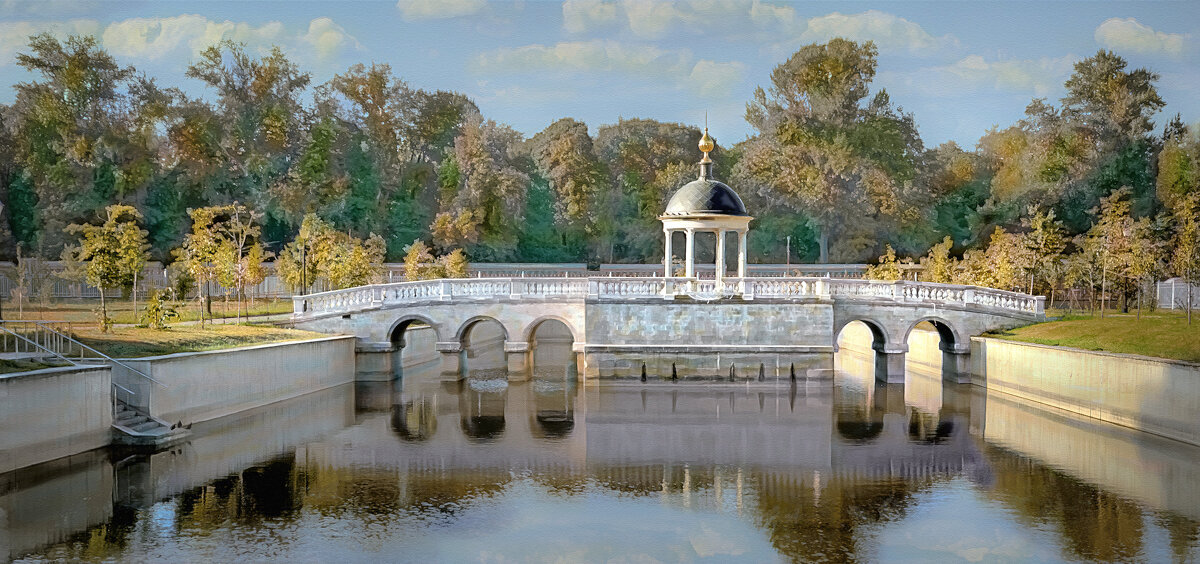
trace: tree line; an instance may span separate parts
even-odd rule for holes
[[[102,225],[108,205],[120,204],[138,214],[149,258],[170,263],[186,258],[199,221],[228,224],[231,208],[253,228],[240,233],[242,252],[273,260],[289,285],[321,277],[338,288],[373,270],[338,266],[429,255],[413,275],[431,275],[461,261],[598,262],[660,262],[662,245],[658,217],[672,192],[696,175],[698,128],[646,119],[626,119],[594,129],[573,118],[562,118],[528,138],[507,125],[486,118],[465,94],[411,88],[387,64],[357,64],[319,85],[278,47],[261,56],[234,42],[223,41],[204,50],[185,72],[206,86],[206,97],[197,99],[118,62],[90,36],[33,36],[15,61],[36,78],[15,86],[15,101],[0,110],[0,258],[32,255],[52,260],[78,251],[70,225]],[[1164,107],[1152,70],[1130,68],[1122,56],[1103,50],[1076,63],[1061,100],[1032,99],[1019,122],[987,131],[972,151],[950,142],[925,148],[913,117],[874,84],[878,53],[875,44],[836,39],[802,47],[774,69],[746,106],[752,137],[712,152],[720,176],[736,188],[756,217],[748,251],[753,262],[868,262],[885,253],[925,260],[948,279],[1045,292],[1093,278],[1090,270],[1060,257],[1099,256],[1101,286],[1136,293],[1134,282],[1166,273],[1196,279],[1196,260],[1175,258],[1194,246],[1200,149],[1197,133],[1176,117],[1159,130],[1151,118]],[[792,257],[783,256],[786,236],[792,236]],[[216,277],[216,272],[193,273],[196,280]]]

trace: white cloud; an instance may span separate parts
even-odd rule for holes
[[[699,85],[699,91],[703,95],[715,98],[729,98],[733,93],[733,89],[743,80],[745,68],[744,64],[740,62],[718,62],[707,60],[698,60],[694,66],[687,80],[688,84]]]
[[[362,45],[341,26],[335,23],[329,17],[320,17],[311,21],[307,33],[301,37],[302,41],[312,46],[319,58],[326,59],[334,57],[347,47],[352,46],[356,49],[363,50]]]
[[[399,0],[396,5],[405,20],[410,21],[430,19],[441,19],[465,16],[474,14],[480,11],[486,4],[485,0]]]
[[[881,49],[904,49],[911,53],[930,52],[949,47],[958,47],[958,40],[950,35],[935,37],[923,29],[920,25],[894,15],[874,10],[870,10],[859,14],[844,15],[836,12],[808,20],[806,29],[800,36],[805,41],[820,41],[838,37],[859,41],[873,40]]]
[[[27,51],[29,37],[46,31],[61,39],[73,34],[87,34],[96,35],[100,29],[99,21],[79,19],[60,22],[42,22],[26,21],[0,22],[0,68],[15,63],[15,57],[18,52]]]
[[[280,22],[270,22],[257,26],[242,22],[225,21],[221,22],[209,20],[201,15],[184,15],[161,18],[134,18],[111,23],[103,30],[102,43],[113,55],[154,60],[181,55],[178,50],[183,49],[186,56],[191,56],[220,41],[227,39],[245,43],[252,48],[288,41],[284,27]]]
[[[627,17],[630,30],[639,37],[659,38],[665,35],[670,28],[677,20],[685,20],[684,12],[678,9],[675,4],[667,0],[624,0],[622,7]]]
[[[606,26],[617,21],[617,8],[614,4],[600,0],[566,0],[562,7],[564,27],[570,33],[581,33],[595,27]]]
[[[1099,25],[1094,34],[1095,40],[1100,44],[1110,49],[1131,51],[1144,54],[1155,54],[1162,53],[1177,57],[1183,54],[1186,43],[1190,41],[1190,36],[1179,34],[1170,34],[1156,31],[1132,18],[1125,19],[1110,18]]]
[[[134,18],[113,22],[105,26],[93,20],[74,20],[66,22],[0,22],[0,67],[14,63],[16,53],[24,49],[30,35],[46,31],[60,38],[73,34],[86,34],[95,36],[109,53],[136,65],[140,61],[181,60],[184,64],[204,49],[225,39],[245,43],[252,51],[265,52],[271,45],[280,45],[301,60],[329,60],[349,48],[362,49],[361,44],[342,27],[326,17],[313,19],[305,30],[289,30],[281,22],[268,22],[258,25],[242,22],[214,21],[199,15],[185,14],[177,16],[156,18]]]
[[[986,90],[993,90],[1025,93],[1041,97],[1050,95],[1059,90],[1070,73],[1077,58],[1072,55],[1055,58],[989,61],[978,55],[970,55],[950,65],[927,67],[904,73],[882,72],[876,81],[880,85],[911,90],[925,96],[940,97],[951,97],[979,93]]]
[[[683,3],[666,0],[566,0],[563,6],[564,28],[571,33],[583,33],[606,27],[621,20],[633,34],[643,38],[658,39],[672,33],[685,32],[690,29],[701,29],[712,32],[761,33],[767,31],[794,35],[797,22],[794,8],[785,4],[766,3],[759,0],[691,0]]]
[[[611,73],[646,79],[653,79],[679,87],[695,87],[705,96],[725,97],[731,94],[734,87],[742,80],[745,68],[741,62],[721,62],[704,59],[695,60],[690,50],[666,50],[648,45],[637,45],[606,41],[587,41],[583,42],[565,42],[552,45],[536,44],[507,49],[501,49],[480,55],[473,66],[475,72],[488,75],[551,72],[563,72],[584,74]]]

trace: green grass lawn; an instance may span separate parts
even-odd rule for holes
[[[262,325],[234,324],[217,324],[201,328],[197,325],[177,326],[164,330],[130,327],[117,327],[107,334],[101,333],[91,325],[82,329],[76,328],[76,336],[80,341],[112,357],[127,358],[186,352],[216,350],[250,345],[318,338],[329,336],[324,334]]]
[[[1002,332],[991,333],[986,336],[1016,341],[1126,354],[1132,354],[1196,362],[1200,362],[1200,313],[1193,314],[1193,324],[1189,326],[1184,313],[1161,310],[1151,313],[1143,312],[1140,321],[1134,312],[1125,314],[1108,311],[1102,319],[1097,312],[1093,317],[1086,314],[1064,315],[1059,319]],[[1064,313],[1051,311],[1050,316]]]
[[[96,312],[99,308],[99,299],[70,299],[57,301],[44,306],[39,303],[26,303],[19,318],[17,304],[7,300],[3,304],[4,319],[51,320],[87,323],[96,322]],[[255,300],[252,304],[247,301],[243,315],[248,314],[252,316],[291,313],[293,308],[291,300]],[[132,302],[127,300],[110,300],[107,304],[109,315],[117,324],[133,324],[138,323],[132,309]],[[172,323],[199,320],[199,307],[195,299],[184,302],[171,302],[180,316]],[[211,319],[234,319],[237,315],[237,304],[234,300],[227,303],[218,298],[213,298]],[[139,314],[144,310],[146,301],[140,299],[137,304]]]
[[[55,364],[38,362],[26,360],[16,360],[0,359],[0,374],[30,371],[59,366],[63,366],[66,364]]]

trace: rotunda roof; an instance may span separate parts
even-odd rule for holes
[[[682,187],[669,199],[664,216],[720,215],[739,216],[745,216],[749,215],[741,199],[731,187],[710,177],[695,180]]]

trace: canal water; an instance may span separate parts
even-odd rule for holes
[[[570,344],[544,339],[535,350],[535,379],[510,385],[502,379],[503,353],[492,339],[477,339],[468,350],[467,381],[444,385],[435,375],[436,358],[415,335],[406,349],[403,377],[395,382],[347,385],[195,426],[190,442],[156,454],[98,451],[0,475],[0,560],[28,561],[571,562],[801,561],[926,562],[1197,561],[1200,557],[1200,449],[1022,402],[968,385],[942,383],[936,367],[910,364],[906,385],[876,385],[869,358],[843,348],[834,380],[782,385],[642,382],[582,387],[573,383]]]

